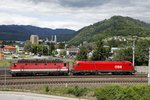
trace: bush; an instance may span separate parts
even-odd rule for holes
[[[150,86],[140,85],[136,85],[138,86],[106,86],[98,88],[95,91],[95,93],[97,100],[149,100],[150,96]]]
[[[150,86],[148,85],[143,85],[139,86],[133,86],[133,90],[136,91],[136,92],[139,97],[137,97],[141,100],[149,100],[150,96]]]
[[[121,87],[119,86],[107,86],[105,87],[101,87],[97,89],[96,88],[95,94],[98,100],[120,100],[121,96],[122,96],[120,92],[122,92]]]
[[[45,87],[45,91],[47,94],[50,90],[48,86]]]
[[[129,87],[122,88],[122,92],[123,90],[122,94],[122,98],[120,99],[125,100],[123,99],[130,100],[138,100],[136,99],[140,98],[136,91],[132,88],[134,87],[129,86]]]
[[[77,86],[76,86],[72,88],[68,88],[67,92],[68,94],[72,94],[78,97],[85,95],[87,91],[87,88],[81,88]]]

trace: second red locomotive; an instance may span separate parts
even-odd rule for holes
[[[120,74],[134,74],[135,72],[134,67],[131,62],[127,61],[76,61],[73,68],[72,73],[75,74],[94,74],[105,73]]]

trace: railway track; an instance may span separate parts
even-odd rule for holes
[[[5,77],[7,80],[22,79],[47,79],[51,78],[49,79],[56,78],[84,78],[82,79],[87,78],[147,78],[147,74],[143,74],[129,75],[108,75],[104,74],[106,75],[94,75],[80,76],[27,76],[13,77],[9,75],[4,76],[6,75],[0,76],[0,80],[5,80]]]
[[[64,79],[60,78],[62,79],[58,78],[60,79],[40,79],[36,80],[30,79],[23,80],[25,79],[19,80],[7,80],[7,82],[3,81],[0,81],[0,86],[6,85],[8,86],[27,85],[32,85],[47,84],[51,85],[54,84],[52,85],[65,84],[82,84],[80,83],[85,84],[92,84],[90,85],[95,84],[112,84],[116,83],[119,84],[123,84],[127,83],[129,84],[133,83],[131,84],[136,83],[146,83],[148,82],[147,78],[118,78],[120,79],[116,78],[88,78],[83,80],[83,78],[70,79],[62,78]]]
[[[44,84],[51,85],[62,85],[66,84],[71,85],[80,85],[80,84],[84,85],[88,84],[89,85],[96,85],[94,84],[98,85],[113,84],[139,84],[139,83],[141,84],[148,83],[148,80],[147,75],[122,75],[124,76],[120,75],[111,75],[107,76],[109,75],[105,75],[101,76],[36,76],[28,77],[30,76],[24,77],[6,77],[6,81],[4,77],[3,76],[0,80],[0,86],[10,86],[8,87],[14,86],[12,87],[26,86],[31,85],[29,86],[42,85],[46,85]]]

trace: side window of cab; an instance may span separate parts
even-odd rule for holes
[[[14,67],[16,67],[16,63],[14,63]]]
[[[78,64],[77,62],[76,66],[80,66],[79,62]]]
[[[131,64],[129,64],[129,66],[134,66]]]

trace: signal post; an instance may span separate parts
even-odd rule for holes
[[[150,85],[150,46],[149,48],[149,56],[148,69],[148,85]]]

